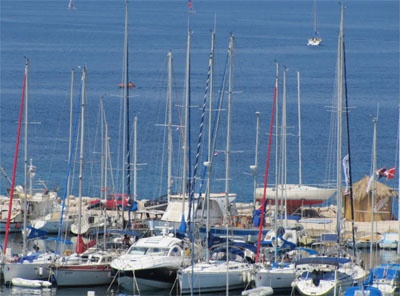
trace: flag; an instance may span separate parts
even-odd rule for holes
[[[376,173],[378,177],[378,179],[383,178],[381,177],[386,177],[387,181],[389,179],[393,179],[395,176],[395,167],[390,169],[387,169],[384,167],[376,171]]]
[[[192,1],[190,0],[188,0],[188,9],[191,10],[192,10],[193,6],[192,8]]]
[[[396,167],[392,168],[386,171],[386,179],[393,179],[395,176],[395,171],[397,170],[394,168]]]
[[[349,191],[350,186],[349,173],[349,156],[348,154],[343,158],[342,162],[344,173],[346,187],[345,189],[345,193],[346,195]]]

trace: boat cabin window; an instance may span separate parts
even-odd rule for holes
[[[134,255],[144,255],[146,253],[147,249],[148,248],[142,247],[131,247],[130,251],[129,249],[129,254]]]
[[[148,255],[167,255],[168,253],[168,249],[162,248],[149,248],[146,253]]]

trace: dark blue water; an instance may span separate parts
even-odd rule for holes
[[[263,183],[275,74],[275,60],[287,69],[287,158],[287,183],[298,183],[297,70],[301,75],[302,154],[302,182],[309,184],[321,184],[328,180],[330,107],[334,93],[336,59],[340,12],[338,1],[318,1],[318,23],[324,45],[311,49],[305,45],[313,29],[313,1],[193,1],[195,14],[188,14],[186,0],[129,1],[129,77],[137,86],[131,93],[130,125],[138,117],[137,140],[137,161],[140,165],[137,174],[137,192],[139,198],[153,198],[166,193],[165,148],[164,134],[167,128],[158,125],[165,122],[167,87],[166,55],[171,49],[174,59],[174,125],[182,115],[183,103],[187,26],[192,30],[191,59],[191,163],[194,159],[206,79],[212,27],[216,27],[215,100],[221,87],[230,33],[235,35],[232,117],[230,191],[237,193],[239,201],[251,201],[253,180],[249,166],[254,164],[256,121],[255,112],[260,112],[259,185]],[[30,59],[28,156],[37,167],[36,180],[44,180],[49,188],[60,187],[60,195],[64,192],[67,172],[70,82],[71,69],[75,68],[74,99],[79,97],[81,68],[87,67],[84,192],[85,196],[100,196],[99,102],[103,97],[109,129],[113,171],[116,187],[120,192],[120,163],[121,143],[119,129],[121,93],[117,85],[122,81],[123,57],[124,1],[76,1],[77,10],[67,10],[68,1],[41,1],[3,0],[0,4],[1,17],[0,136],[0,164],[11,178],[24,68],[24,55]],[[353,181],[371,174],[372,158],[373,117],[378,113],[377,136],[377,166],[397,167],[398,107],[400,101],[399,80],[399,1],[346,1],[345,34],[348,94],[349,98]],[[213,191],[224,192],[226,112],[223,112],[216,150],[221,151],[214,161]],[[174,136],[174,191],[180,191],[180,160],[181,144],[177,141],[179,128]],[[23,152],[21,148],[16,183],[23,184]],[[0,194],[5,194],[9,185],[6,178],[0,177]],[[77,195],[77,171],[74,172],[72,194]],[[390,186],[397,187],[397,180],[384,181]],[[206,159],[203,151],[200,162]],[[270,183],[275,180],[270,172]],[[273,161],[270,170],[274,171]]]

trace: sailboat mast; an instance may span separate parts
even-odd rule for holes
[[[28,204],[27,200],[28,176],[29,171],[28,164],[28,110],[29,88],[29,59],[26,59],[26,85],[25,98],[24,133],[24,189],[23,212],[23,255],[26,255],[27,249],[27,235],[26,231],[27,227],[27,216]]]
[[[231,113],[232,103],[233,81],[233,56],[234,36],[232,35],[230,36],[229,51],[229,69],[228,92],[228,96],[227,119],[227,130],[226,149],[225,154],[226,158],[225,177],[225,188],[226,206],[225,219],[225,223],[228,223],[229,219],[229,212],[230,208],[229,201],[229,197],[230,165],[230,153],[231,131]]]
[[[255,160],[254,165],[250,166],[251,171],[252,169],[253,175],[253,210],[255,209],[256,203],[256,196],[257,180],[258,160],[259,137],[259,132],[260,126],[259,128],[260,122],[260,112],[256,112],[256,134],[255,153]]]
[[[18,126],[14,157],[13,166],[13,172],[12,176],[9,200],[8,212],[5,231],[4,248],[4,255],[6,255],[9,236],[12,209],[13,199],[15,188],[16,171],[17,167],[20,139],[23,114],[25,103],[25,97],[27,80],[29,65],[29,60],[26,58],[24,77],[23,81],[21,101],[20,106]]]
[[[191,32],[188,27],[187,38],[187,49],[186,62],[185,85],[185,94],[184,117],[184,124],[183,147],[183,159],[182,182],[182,215],[184,215],[185,207],[185,200],[187,189],[188,181],[187,183],[188,149],[188,138],[189,126],[188,128],[189,122],[189,112],[190,90],[190,52],[191,36]],[[184,223],[184,221],[181,222]]]
[[[377,118],[374,118],[373,121],[374,128],[373,129],[373,155],[372,180],[371,203],[371,230],[370,251],[370,264],[371,266],[373,255],[373,247],[374,227],[374,208],[375,204],[376,184],[376,173],[375,173],[377,169],[376,164],[376,146],[377,126]]]
[[[123,113],[123,155],[122,186],[122,201],[124,205],[125,195],[126,195],[130,198],[130,159],[130,155],[129,124],[129,79],[128,42],[128,1],[126,0],[125,19],[124,42],[124,88],[124,92],[123,100],[124,104]],[[122,223],[124,226],[124,207],[122,207]],[[128,224],[131,222],[129,220]]]
[[[172,146],[173,142],[172,131],[172,53],[173,52],[169,51],[167,56],[168,60],[168,87],[167,91],[168,109],[168,145],[167,145],[168,153],[167,182],[167,198],[168,202],[170,201],[172,192]]]
[[[206,242],[208,243],[209,239],[210,217],[210,210],[211,178],[211,174],[213,154],[212,137],[212,130],[213,110],[212,106],[213,98],[213,77],[214,63],[215,41],[215,27],[211,34],[211,48],[209,60],[209,107],[208,130],[208,158],[205,164],[207,171],[207,179],[206,196],[205,198],[207,207],[206,210]],[[206,262],[210,261],[209,260],[210,253],[208,248],[204,251],[206,252],[205,257]]]
[[[137,115],[136,117],[135,115],[134,120],[133,128],[134,130],[133,149],[133,197],[136,198],[137,190]]]
[[[299,172],[299,184],[301,187],[302,183],[302,147],[301,120],[301,104],[300,85],[300,72],[297,72],[297,76],[298,96],[298,148],[299,146],[298,150]]]
[[[279,112],[276,112],[275,117],[275,138],[276,142],[275,147],[275,188],[276,186],[275,194],[275,198],[274,200],[275,204],[274,217],[274,221],[277,222],[279,207],[279,152]],[[276,74],[275,81],[274,96],[276,96],[275,106],[275,110],[279,110],[278,96],[279,76],[279,65],[276,61]],[[275,234],[277,230],[277,226],[275,222]]]
[[[317,22],[317,13],[316,0],[314,0],[314,33],[316,34],[318,33]]]
[[[84,66],[82,73],[82,78],[81,107],[81,122],[80,145],[79,168],[79,185],[78,196],[79,200],[78,217],[78,236],[82,235],[81,234],[82,212],[83,180],[83,172],[84,150],[84,125],[85,107],[86,85],[86,69]],[[77,246],[77,250],[81,248],[81,246]],[[80,241],[78,238],[78,242]]]
[[[282,194],[281,196],[284,207],[284,215],[285,229],[287,222],[286,216],[287,218],[287,193],[286,189],[287,177],[287,150],[286,152],[287,146],[286,144],[287,140],[287,125],[286,120],[287,122],[286,116],[287,118],[286,111],[286,72],[289,70],[284,66],[283,77],[283,91],[282,108],[282,112],[281,143],[281,174]]]
[[[343,39],[344,31],[344,7],[342,4],[341,13],[341,17],[340,30],[338,40],[337,74],[338,75],[337,82],[337,135],[337,158],[336,169],[337,173],[336,177],[337,197],[337,228],[338,240],[340,239],[341,229],[342,207],[342,172],[341,168],[342,156],[342,123],[343,89],[344,57],[343,59],[344,51],[343,45],[344,41]]]

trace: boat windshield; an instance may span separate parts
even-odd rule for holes
[[[129,249],[129,254],[134,255],[144,255],[146,252],[148,248],[144,247],[131,247],[130,251]]]
[[[167,255],[169,250],[169,248],[160,248],[156,247],[152,248],[144,247],[137,247],[133,246],[129,251],[129,254],[132,255]]]

